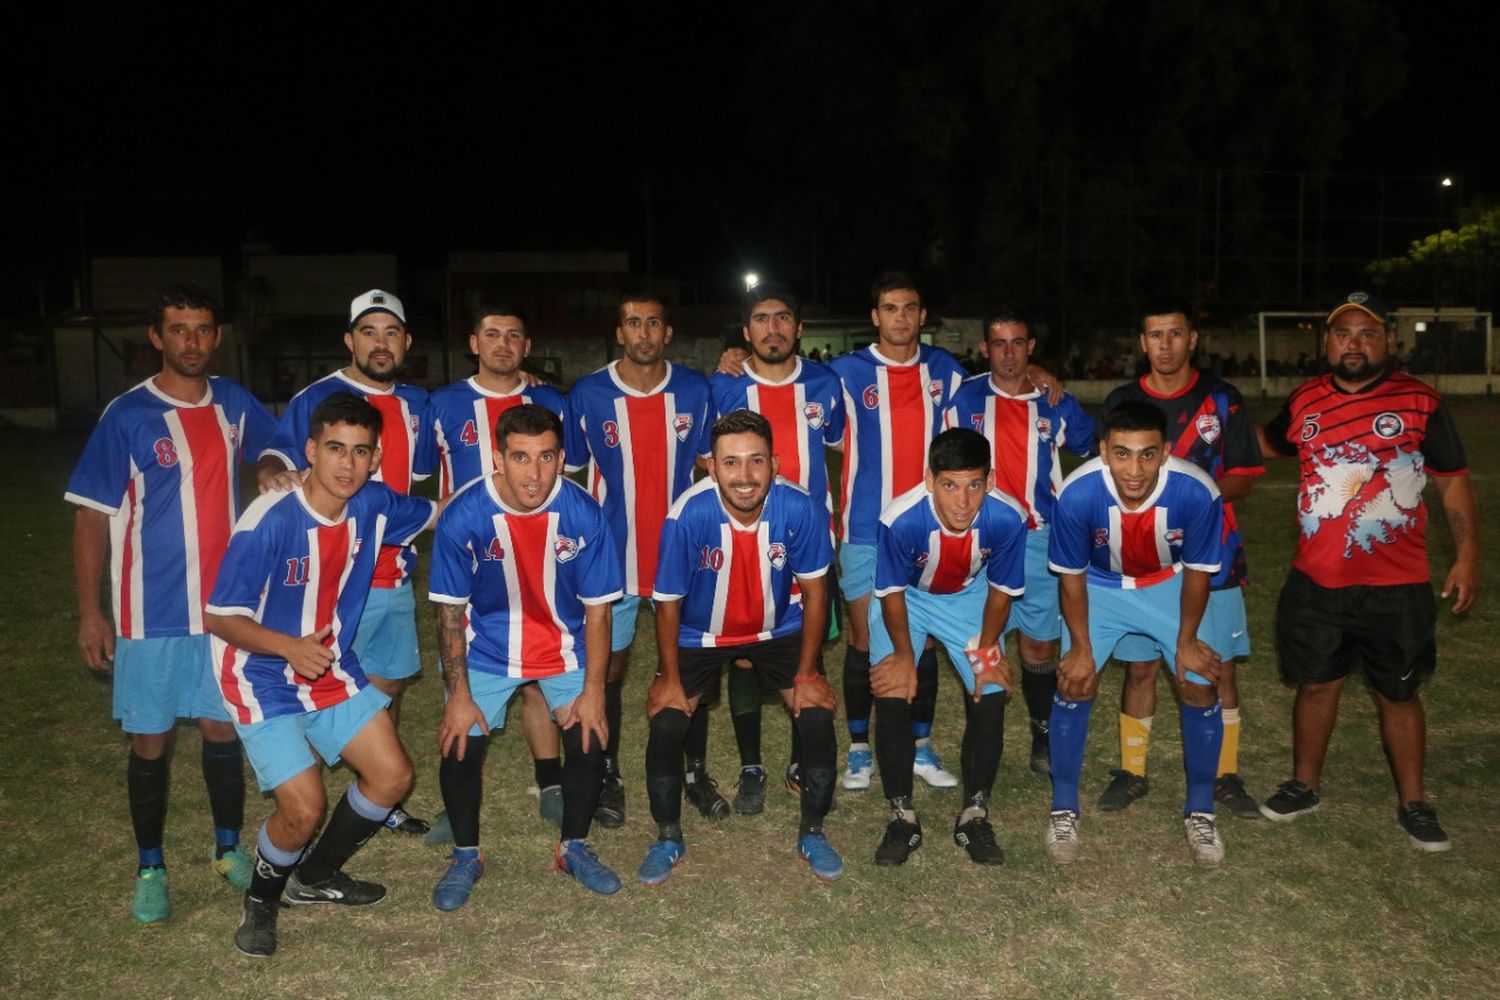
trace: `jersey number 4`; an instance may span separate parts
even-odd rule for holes
[[[459,435],[461,441],[466,445],[473,446],[479,444],[479,436],[477,432],[475,423],[471,418],[465,424]]]

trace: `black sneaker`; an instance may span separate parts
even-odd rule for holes
[[[1413,847],[1424,852],[1437,853],[1448,851],[1453,845],[1438,821],[1435,809],[1425,801],[1408,802],[1404,807],[1398,807],[1397,816],[1400,827],[1406,832]]]
[[[1033,773],[1044,776],[1050,776],[1050,747],[1047,731],[1038,732],[1033,729],[1030,757],[1030,769]]]
[[[387,896],[385,887],[376,883],[356,880],[341,870],[321,882],[306,885],[301,881],[299,872],[293,871],[287,883],[283,899],[293,905],[307,905],[321,903],[331,903],[349,906],[366,906],[378,903]]]
[[[1110,772],[1112,780],[1098,799],[1097,806],[1102,811],[1121,811],[1127,808],[1136,800],[1145,796],[1149,791],[1149,782],[1147,778],[1122,769],[1115,769]]]
[[[261,901],[246,893],[244,901],[244,915],[234,937],[236,949],[243,955],[253,958],[266,958],[274,954],[277,944],[277,918],[279,906],[277,901]]]
[[[965,848],[971,860],[976,864],[991,865],[999,865],[1004,863],[1005,857],[1003,850],[998,843],[993,829],[987,818],[981,815],[962,823],[956,823],[953,836],[956,844]]]
[[[399,805],[392,809],[384,822],[385,828],[391,832],[415,836],[424,836],[431,831],[431,825],[426,821],[408,813]]]
[[[626,812],[624,787],[622,779],[616,774],[605,774],[593,821],[604,828],[615,829],[624,826]]]
[[[763,812],[765,798],[766,778],[765,770],[757,765],[741,769],[737,793],[733,802],[733,812],[742,815],[757,815]]]
[[[903,818],[902,811],[910,809],[909,800],[892,800],[894,814],[875,853],[876,864],[882,866],[894,866],[903,864],[922,843],[922,830],[919,821],[909,821]]]
[[[1246,790],[1241,778],[1236,773],[1228,773],[1216,778],[1214,789],[1214,799],[1225,806],[1236,816],[1242,819],[1253,820],[1262,818],[1259,805],[1256,801]]]
[[[1279,822],[1289,822],[1302,815],[1316,811],[1320,808],[1320,795],[1298,780],[1291,780],[1280,785],[1276,792],[1261,805],[1260,812],[1265,818]]]
[[[705,764],[701,761],[690,764],[684,780],[684,796],[704,817],[715,821],[724,819],[731,813],[730,805],[718,791],[716,782],[708,775]]]

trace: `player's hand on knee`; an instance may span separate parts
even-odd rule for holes
[[[797,717],[804,708],[823,708],[833,712],[836,706],[836,696],[831,686],[821,673],[815,673],[805,680],[799,675],[794,677],[790,709],[793,716]]]
[[[557,723],[561,729],[566,730],[582,725],[581,738],[582,750],[586,753],[590,751],[592,745],[591,740],[595,740],[601,748],[608,743],[608,731],[603,692],[586,688],[581,694],[558,711]]]
[[[998,642],[989,646],[975,649],[966,649],[965,654],[974,677],[973,700],[977,703],[983,696],[983,688],[988,685],[997,685],[1007,691],[1011,690],[1011,665]]]
[[[1097,676],[1096,666],[1091,650],[1075,645],[1060,660],[1056,671],[1059,694],[1069,700],[1085,700],[1092,696]]]
[[[285,658],[296,674],[310,680],[317,680],[334,664],[335,652],[325,643],[332,636],[332,626],[328,625],[313,634],[306,635],[294,640],[288,654]]]
[[[107,673],[112,669],[115,646],[115,633],[107,619],[96,609],[90,614],[83,616],[80,621],[78,636],[78,643],[87,666],[96,672]]]
[[[647,705],[648,721],[665,709],[676,709],[686,715],[691,714],[684,688],[680,682],[658,676],[653,682],[648,692]]]
[[[464,760],[471,728],[477,726],[482,733],[488,731],[488,722],[482,711],[465,690],[450,695],[444,706],[438,736],[440,755],[447,756],[456,743],[456,759]]]
[[[871,687],[874,695],[881,698],[901,698],[909,702],[915,697],[917,683],[915,662],[912,656],[892,653],[871,667],[870,674]]]
[[[722,352],[717,371],[735,377],[743,375],[745,363],[749,355],[745,349],[732,346],[727,348]]]
[[[1188,683],[1186,674],[1190,671],[1199,675],[1211,683],[1216,683],[1219,677],[1221,664],[1220,658],[1211,646],[1199,639],[1193,639],[1189,644],[1179,644],[1176,659],[1176,674],[1179,684]]]

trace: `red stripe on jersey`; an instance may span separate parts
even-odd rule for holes
[[[638,584],[641,594],[649,596],[654,582],[660,536],[670,505],[669,490],[674,471],[669,466],[669,449],[666,435],[675,432],[666,425],[666,393],[657,393],[647,396],[624,396],[634,473],[633,523],[636,541],[635,561],[638,568]]]
[[[240,680],[236,670],[236,661],[240,651],[235,647],[226,643],[218,668],[219,686],[224,700],[233,708],[236,719],[239,723],[247,725],[253,721],[253,715],[240,693]]]
[[[553,599],[546,585],[546,565],[552,557],[550,531],[555,515],[518,517],[507,514],[506,519],[511,541],[511,553],[519,592],[516,606],[510,610],[521,618],[521,677],[528,678],[557,674],[562,641],[561,632],[556,623]]]
[[[226,445],[217,407],[179,408],[177,412],[191,456],[191,477],[196,524],[201,600],[205,604],[212,590],[232,527],[228,505],[229,498],[223,484],[231,480],[226,457]]]
[[[308,585],[316,587],[314,632],[333,624],[342,581],[350,556],[350,542],[349,521],[332,526],[321,526],[316,529],[317,547],[317,566],[309,571],[316,576],[308,581]],[[311,685],[309,694],[317,710],[345,701],[348,696],[345,682],[337,678],[331,668],[315,681],[309,681],[296,674],[297,683]],[[335,648],[338,636],[334,631],[322,643],[329,648]]]
[[[993,468],[996,488],[1016,499],[1022,504],[1028,514],[1028,527],[1034,528],[1038,525],[1032,505],[1034,498],[1028,480],[1032,479],[1032,467],[1037,459],[1031,435],[1033,421],[1029,402],[1006,400],[992,394],[987,402],[991,412],[987,421],[989,433],[993,446]]]
[[[840,497],[838,522],[834,527],[840,539],[847,540],[847,528],[852,502],[850,487],[852,470],[857,461],[854,439],[856,420],[855,414],[849,413],[842,438],[842,460],[840,464]]]
[[[798,408],[796,385],[781,386],[758,385],[753,388],[758,410],[771,424],[774,452],[779,461],[778,474],[792,482],[805,485],[800,457],[801,441],[806,432],[803,415]]]
[[[403,400],[393,394],[372,394],[365,397],[381,414],[383,421],[380,443],[382,454],[378,478],[397,493],[406,494],[410,491],[412,466],[411,442],[406,409]]]
[[[485,427],[481,429],[479,434],[480,446],[490,452],[495,451],[495,428],[500,415],[509,409],[527,402],[523,395],[519,394],[498,398],[484,397],[486,420]]]
[[[935,555],[939,562],[930,582],[929,592],[933,594],[949,594],[961,591],[967,582],[971,566],[973,531],[969,531],[960,536],[951,536],[944,532],[938,532],[941,540],[939,551]]]
[[[1147,587],[1173,575],[1171,563],[1163,567],[1158,546],[1157,513],[1161,508],[1154,506],[1135,512],[1120,508],[1120,570],[1123,576],[1133,578],[1137,587]]]
[[[763,630],[765,621],[764,592],[761,573],[768,572],[768,567],[762,565],[764,554],[761,549],[759,529],[743,531],[731,529],[732,547],[730,555],[730,578],[727,590],[722,632],[715,645],[738,645],[756,641]]]
[[[132,615],[133,594],[131,589],[134,563],[137,557],[133,543],[137,515],[136,502],[136,481],[133,476],[128,485],[124,504],[130,512],[124,529],[121,560],[119,614],[119,634],[126,637],[135,637],[133,630],[135,624]]]
[[[928,424],[932,403],[923,376],[923,365],[898,366],[886,365],[881,370],[887,374],[888,399],[880,401],[888,410],[891,433],[890,447],[891,461],[891,496],[896,497],[922,482],[929,439]]]

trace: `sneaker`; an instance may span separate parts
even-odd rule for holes
[[[1224,843],[1217,830],[1215,815],[1209,813],[1193,812],[1188,815],[1184,821],[1187,840],[1194,864],[1200,867],[1217,867],[1223,862],[1225,851]]]
[[[1102,811],[1123,811],[1136,800],[1145,796],[1149,791],[1149,782],[1147,778],[1122,769],[1115,769],[1110,772],[1112,780],[1098,799],[1097,806]]]
[[[299,871],[293,871],[287,883],[283,899],[291,905],[307,905],[321,903],[333,903],[349,906],[367,906],[380,902],[386,895],[385,887],[376,883],[356,880],[341,870],[321,882],[310,884],[302,882]]]
[[[242,846],[238,845],[210,863],[213,871],[224,879],[238,891],[248,891],[253,873],[253,862]]]
[[[539,789],[538,796],[538,815],[540,819],[554,826],[561,827],[563,815],[563,793],[560,784]]]
[[[1214,788],[1214,800],[1223,804],[1237,817],[1252,820],[1262,818],[1259,804],[1246,790],[1241,778],[1233,772],[1217,777]]]
[[[1044,846],[1049,859],[1058,864],[1071,864],[1079,858],[1080,842],[1078,830],[1080,819],[1078,813],[1068,810],[1052,811],[1049,818],[1049,826],[1044,838]]]
[[[450,821],[445,810],[439,812],[434,818],[428,833],[423,836],[424,845],[434,847],[442,847],[453,844],[454,840]]]
[[[385,828],[393,832],[414,836],[424,836],[431,831],[431,825],[425,821],[409,814],[399,805],[392,809],[384,822]]]
[[[253,898],[247,892],[244,902],[244,916],[234,935],[235,948],[240,954],[253,958],[267,958],[275,953],[277,942],[277,930],[276,926],[279,907],[278,901],[263,901]]]
[[[1422,801],[1412,801],[1397,810],[1398,825],[1408,834],[1411,845],[1421,851],[1432,853],[1446,852],[1452,848],[1451,842],[1438,821],[1435,809],[1429,803]]]
[[[621,890],[622,883],[617,873],[601,862],[594,850],[588,843],[580,839],[571,839],[559,842],[555,849],[554,860],[557,871],[575,879],[586,888],[598,894],[609,895]]]
[[[468,902],[476,882],[482,877],[484,870],[483,857],[477,853],[461,855],[455,850],[451,855],[452,863],[436,884],[432,896],[433,905],[440,911],[449,912],[458,910]]]
[[[170,916],[171,908],[167,890],[166,871],[164,867],[149,867],[138,870],[131,908],[131,916],[140,924],[154,924],[165,920]]]
[[[848,754],[847,767],[842,779],[842,785],[847,790],[861,791],[869,789],[873,774],[874,761],[872,751],[867,746],[863,749],[851,748]]]
[[[917,745],[914,759],[913,774],[923,780],[930,786],[936,788],[951,788],[959,786],[959,778],[945,770],[937,752],[928,744]]]
[[[956,822],[953,836],[956,844],[965,848],[971,861],[977,864],[992,865],[1003,865],[1005,858],[1004,851],[998,843],[993,829],[986,816],[979,816],[962,823]]]
[[[786,789],[794,796],[800,798],[801,792],[801,782],[800,763],[793,761],[788,764],[784,773],[784,781]]]
[[[742,815],[757,815],[762,813],[764,808],[766,779],[765,770],[757,765],[741,769],[737,793],[733,802],[733,812]]]
[[[718,791],[716,782],[709,776],[703,763],[698,762],[687,770],[683,787],[684,798],[698,810],[705,818],[716,821],[726,818],[731,813],[730,805]]]
[[[1260,806],[1260,811],[1265,818],[1279,822],[1289,822],[1302,815],[1317,811],[1320,807],[1321,800],[1318,792],[1314,791],[1300,781],[1292,780],[1281,784],[1275,793]]]
[[[821,833],[807,833],[800,837],[798,843],[798,852],[800,857],[807,862],[814,876],[821,881],[829,882],[840,878],[844,872],[844,865],[840,856]]]
[[[685,846],[681,841],[666,839],[658,839],[652,843],[645,858],[639,867],[637,873],[640,883],[649,886],[660,885],[668,879],[685,854]]]
[[[922,830],[919,821],[915,822],[909,821],[898,815],[892,818],[875,853],[876,864],[882,866],[895,866],[903,864],[922,843]]]
[[[617,775],[606,774],[595,811],[594,821],[604,828],[615,829],[624,826],[626,812],[624,787],[622,779]]]

